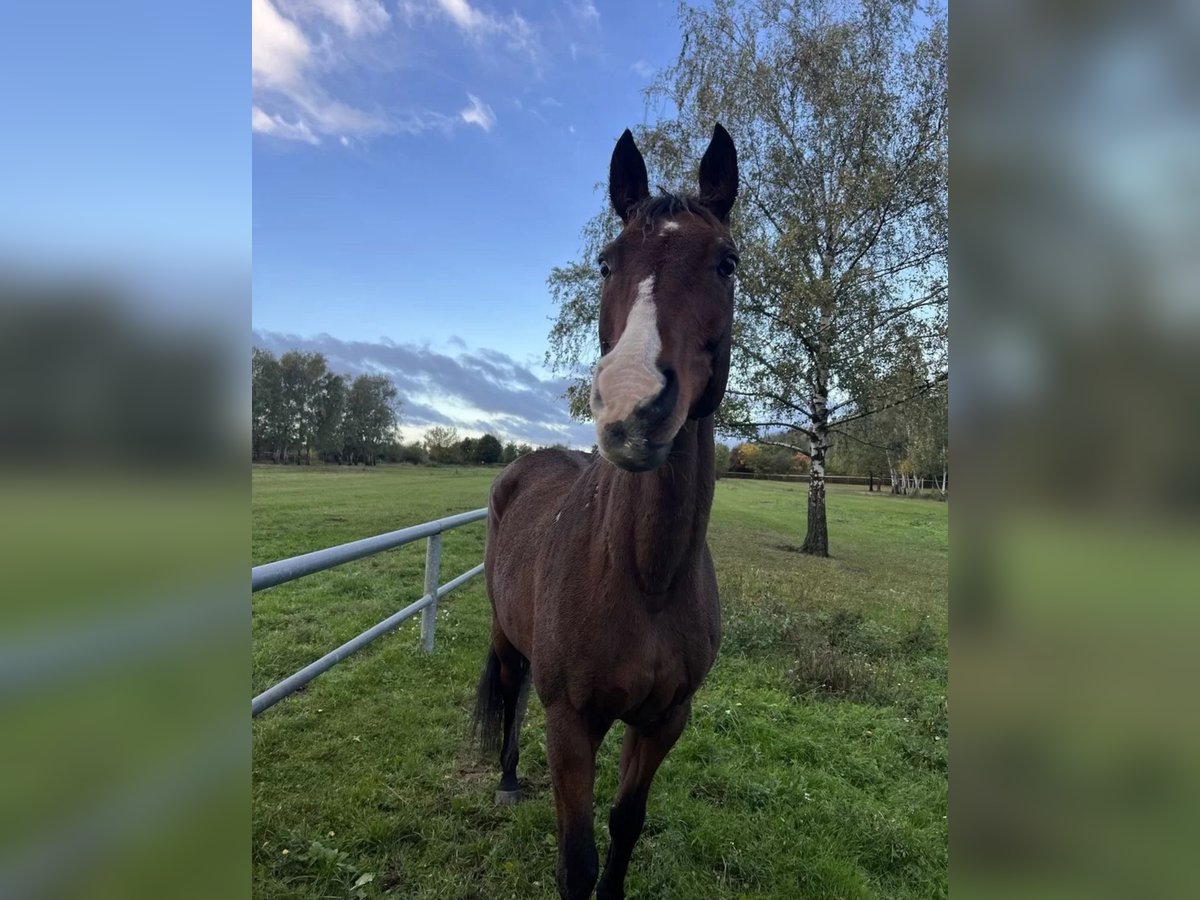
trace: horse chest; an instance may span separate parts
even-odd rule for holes
[[[687,631],[655,620],[660,617],[639,613],[608,621],[605,640],[582,645],[567,676],[568,690],[573,706],[601,710],[609,717],[638,722],[650,722],[691,695],[711,665],[712,655],[707,641],[686,640]]]
[[[645,595],[629,565],[615,565],[606,554],[582,551],[587,533],[575,522],[568,526],[564,518],[562,531],[549,533],[536,569],[533,677],[544,702],[552,702],[565,693],[572,706],[631,721],[651,721],[694,693],[713,662],[717,641],[716,606],[703,600],[715,591],[703,562],[679,580],[668,594]]]

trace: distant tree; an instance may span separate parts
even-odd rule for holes
[[[762,444],[756,459],[753,471],[758,474],[782,475],[794,473],[793,462],[793,451],[787,448],[770,444]]]
[[[325,357],[319,353],[310,353],[290,349],[279,358],[282,376],[282,414],[285,433],[284,450],[285,462],[290,454],[299,463],[301,450],[305,452],[306,460],[311,462],[311,451],[320,413],[322,390],[328,371]],[[289,447],[295,451],[292,455],[287,452]]]
[[[742,443],[733,448],[730,455],[730,471],[753,473],[757,471],[759,462],[763,449],[758,445],[747,443]]]
[[[714,453],[714,463],[715,475],[718,479],[728,472],[730,467],[731,447],[719,442],[715,444]]]
[[[352,462],[360,459],[368,465],[374,464],[378,453],[392,440],[398,417],[398,393],[390,378],[383,375],[364,375],[356,377],[348,392],[344,425],[344,436],[347,455]]]
[[[520,443],[516,449],[518,458],[528,454],[534,452],[534,448],[528,443]]]
[[[396,463],[400,461],[400,457],[402,450],[402,444],[398,439],[394,438],[387,441],[379,447],[375,454],[376,460],[386,463]]]
[[[282,418],[282,370],[276,356],[272,352],[253,348],[252,353],[252,442],[255,455],[269,454],[278,462],[281,445],[286,435],[286,426]]]
[[[927,481],[937,488],[941,496],[945,497],[948,481],[947,383],[942,382],[904,403],[882,409],[873,415],[839,425],[833,432],[836,438],[830,458],[832,471],[848,474],[888,474],[892,493],[905,494],[917,491]],[[874,377],[881,385],[868,380],[862,390],[881,394],[902,392],[920,384],[924,377],[919,351],[914,347],[907,356],[899,356],[888,369]]]
[[[318,381],[316,408],[311,442],[322,458],[341,457],[345,443],[344,430],[349,389],[344,375],[328,372]]]
[[[430,462],[443,464],[455,461],[455,448],[459,441],[458,431],[453,426],[434,426],[427,430],[424,437],[424,443]]]
[[[518,450],[516,444],[510,441],[504,445],[501,458],[501,462],[506,465],[515,461],[518,456]]]
[[[454,448],[454,462],[461,464],[472,464],[475,460],[475,452],[478,441],[474,438],[468,437],[463,437]]]
[[[474,448],[474,461],[481,464],[488,465],[500,462],[503,454],[503,448],[498,438],[489,433],[484,435],[479,438]]]
[[[319,458],[371,462],[379,455],[390,458],[399,452],[394,432],[399,413],[400,401],[394,383],[385,375],[359,375],[351,384],[346,376],[330,371],[323,354],[289,350],[277,359],[270,351],[252,349],[252,437],[255,456],[268,453],[276,461],[311,461],[314,450]]]
[[[424,464],[428,461],[428,457],[425,447],[418,441],[404,443],[399,443],[396,452],[397,462],[418,465]]]
[[[290,350],[277,359],[270,351],[252,348],[252,439],[255,454],[269,453],[275,461],[300,461],[302,451],[310,462],[313,447],[330,438],[337,428],[337,387],[330,384],[330,376],[324,355]]]

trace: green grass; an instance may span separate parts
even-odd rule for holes
[[[716,666],[695,698],[692,721],[658,775],[627,885],[630,898],[926,898],[947,896],[946,616],[947,512],[945,504],[867,494],[860,488],[831,488],[828,510],[833,559],[816,560],[794,551],[803,536],[805,486],[766,482],[719,482],[710,536],[722,590],[724,641]],[[464,738],[491,619],[481,578],[441,603],[435,654],[420,654],[415,619],[254,720],[254,888],[256,898],[408,897],[425,898],[556,897],[554,827],[541,707],[533,699],[523,732],[521,769],[527,800],[518,807],[495,807],[496,763],[478,758]],[[484,505],[494,470],[383,468],[368,470],[255,467],[253,560],[256,564]],[[424,554],[418,543],[254,596],[254,691],[261,690],[420,595]],[[485,528],[479,522],[444,537],[443,582],[481,560]],[[607,808],[615,792],[620,725],[601,748],[597,776],[597,838],[604,858]]]

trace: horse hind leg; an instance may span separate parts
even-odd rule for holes
[[[500,750],[500,760],[502,772],[500,784],[495,796],[496,803],[502,805],[517,804],[521,799],[521,792],[516,773],[519,757],[519,744],[520,730],[528,702],[529,674],[529,661],[512,649],[511,654],[500,659],[500,682],[503,705],[503,740]]]
[[[520,800],[520,790],[516,772],[519,755],[519,732],[526,702],[529,668],[527,660],[511,646],[498,629],[493,629],[493,638],[479,683],[474,714],[474,728],[482,753],[498,753],[502,771],[500,786],[496,794],[496,802],[500,804],[514,804]]]

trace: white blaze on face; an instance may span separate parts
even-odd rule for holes
[[[664,235],[670,232],[676,231],[680,229],[679,223],[674,221],[666,221],[660,230],[660,235]]]
[[[639,283],[635,301],[627,319],[624,331],[616,346],[599,361],[596,374],[596,386],[602,401],[599,410],[593,398],[593,411],[599,423],[617,422],[626,419],[639,404],[657,397],[665,385],[665,378],[657,365],[661,344],[653,294],[654,276],[648,276]]]

